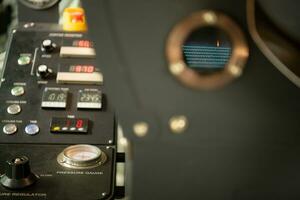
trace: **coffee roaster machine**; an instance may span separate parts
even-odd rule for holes
[[[88,28],[88,33],[62,31],[59,26],[40,23],[30,23],[36,15],[49,19],[44,13],[55,8],[55,1],[22,1],[21,7],[34,8],[33,15],[22,15],[28,18],[11,35],[0,92],[1,117],[0,124],[4,132],[0,135],[1,181],[1,199],[111,199],[123,196],[124,188],[116,185],[116,163],[125,161],[124,154],[119,154],[117,146],[117,128],[124,133],[123,143],[130,144],[131,174],[127,180],[131,187],[125,187],[129,199],[252,199],[298,199],[300,195],[298,188],[300,182],[299,165],[300,142],[299,103],[300,98],[299,37],[299,15],[296,1],[288,0],[284,2],[263,0],[258,1],[216,0],[159,0],[147,1],[129,0],[125,1],[111,0],[83,1],[82,5],[86,13]]]

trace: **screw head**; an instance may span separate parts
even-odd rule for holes
[[[203,16],[204,20],[209,24],[213,24],[216,23],[216,22],[218,19],[216,14],[214,13],[216,12],[210,11],[206,12]]]
[[[174,116],[170,118],[169,123],[169,127],[172,132],[172,133],[176,134],[180,134],[184,132],[187,129],[188,125],[188,120],[186,116],[182,115],[177,115],[179,116]]]
[[[179,63],[171,64],[169,67],[169,68],[172,74],[177,75],[182,73],[185,67],[185,64],[181,62],[177,62]]]
[[[229,73],[231,73],[233,76],[238,77],[242,75],[242,69],[239,67],[235,65],[230,65],[228,69]]]
[[[141,137],[145,137],[148,133],[149,129],[149,125],[145,122],[138,122],[134,124],[133,127],[133,131],[136,136]]]

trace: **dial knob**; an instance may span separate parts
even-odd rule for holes
[[[5,187],[9,188],[10,189],[21,189],[29,186],[35,183],[38,179],[36,175],[31,172],[29,163],[29,159],[25,156],[20,156],[22,157],[17,157],[13,159],[6,161],[5,166],[5,173],[1,178],[1,184]]]
[[[56,47],[56,45],[52,40],[48,39],[47,39],[43,41],[42,44],[41,48],[42,50],[43,51],[47,53],[50,53],[54,51]]]
[[[53,71],[49,68],[48,67],[47,65],[40,65],[39,67],[38,65],[37,72],[37,76],[43,79],[47,78],[52,72]]]

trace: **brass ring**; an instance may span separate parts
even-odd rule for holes
[[[166,48],[167,59],[169,63],[169,70],[175,77],[185,85],[191,88],[205,90],[216,89],[222,87],[241,75],[249,55],[249,51],[247,43],[242,31],[236,23],[230,18],[222,13],[209,10],[206,10],[197,12],[183,20],[173,28],[168,38]],[[232,43],[232,51],[231,56],[223,70],[209,75],[204,75],[189,68],[185,62],[182,51],[182,47],[190,34],[197,29],[202,27],[214,27],[219,28],[227,33]]]

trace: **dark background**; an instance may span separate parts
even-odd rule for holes
[[[300,90],[281,74],[259,51],[248,34],[246,19],[246,2],[238,0],[221,1],[217,0],[154,0],[150,1],[130,0],[125,1],[115,0],[99,0],[91,2],[83,1],[88,17],[91,35],[96,42],[98,62],[104,73],[109,100],[114,105],[126,135],[133,142],[133,199],[143,200],[160,199],[203,199],[208,200],[245,199],[254,200],[263,199],[282,200],[299,199],[300,165],[299,153],[300,133],[299,113],[300,109]],[[173,78],[168,71],[165,53],[165,45],[168,34],[174,25],[180,20],[194,12],[203,9],[211,9],[222,11],[234,19],[242,28],[246,34],[250,49],[250,58],[242,77],[224,88],[216,91],[197,91],[186,88]],[[173,135],[168,128],[168,120],[172,115],[185,114],[189,120],[189,128],[183,135]],[[150,123],[150,132],[146,137],[141,139],[134,136],[132,132],[132,125],[140,120]]]

